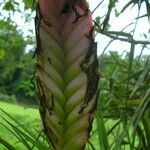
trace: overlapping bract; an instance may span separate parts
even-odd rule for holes
[[[37,8],[36,26],[37,46],[37,72],[36,77],[39,94],[40,108],[40,112],[44,127],[44,130],[48,138],[51,149],[56,150],[83,150],[90,133],[96,102],[96,90],[98,82],[98,76],[97,72],[98,64],[96,53],[96,45],[94,41],[92,33],[93,33],[92,16],[86,5],[85,0],[78,1],[72,0],[39,0]]]

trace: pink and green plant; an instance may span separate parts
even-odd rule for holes
[[[39,95],[40,109],[40,113],[44,128],[44,131],[48,139],[51,150],[83,150],[88,139],[92,128],[92,123],[97,102],[97,87],[99,78],[98,71],[97,48],[94,39],[94,28],[92,22],[92,14],[88,8],[88,3],[84,0],[39,0],[37,4],[35,21],[37,44],[36,56],[37,60],[36,71],[36,81]]]

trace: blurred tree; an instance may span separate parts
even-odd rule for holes
[[[1,36],[0,43],[0,49],[2,49],[4,50],[4,54],[3,58],[0,59],[0,76],[1,78],[0,83],[1,89],[2,89],[6,92],[7,90],[7,94],[13,94],[16,89],[14,87],[16,83],[16,79],[17,81],[19,79],[21,74],[20,61],[21,57],[24,53],[25,47],[25,42],[22,36],[22,33],[16,29],[17,27],[13,25],[9,22],[5,22],[1,20],[0,23],[0,38]]]
[[[35,94],[34,83],[33,85],[32,80],[35,68],[34,69],[35,65],[35,61],[32,58],[33,52],[31,51],[27,53],[26,53],[23,55],[22,56],[20,64],[21,64],[22,73],[20,79],[21,80],[18,80],[17,84],[16,88],[17,86],[17,92],[16,94],[18,98],[20,101],[24,101],[24,103],[29,104],[37,104],[36,97],[35,99]]]
[[[0,20],[0,53],[1,55],[0,60],[0,92],[4,94],[13,95],[15,95],[21,97],[21,102],[26,96],[26,101],[30,96],[30,101],[34,94],[31,89],[33,88],[31,84],[30,80],[32,77],[34,71],[33,67],[33,61],[31,52],[29,53],[25,53],[25,49],[28,42],[28,40],[25,40],[21,31],[17,30],[17,26],[15,26],[12,22]],[[20,92],[23,91],[25,92]]]

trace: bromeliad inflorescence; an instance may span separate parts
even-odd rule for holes
[[[88,6],[85,0],[39,0],[37,6],[37,13],[35,21],[37,44],[37,57],[36,77],[39,96],[41,118],[43,123],[45,133],[48,138],[50,149],[55,150],[83,150],[90,133],[92,126],[92,122],[94,115],[97,98],[97,87],[99,78],[98,73],[98,64],[96,46],[93,35],[94,30],[92,22],[92,15],[87,6]]]

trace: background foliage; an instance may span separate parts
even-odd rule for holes
[[[33,75],[34,69],[34,61],[32,58],[33,53],[32,51],[26,52],[27,45],[33,45],[33,37],[25,37],[23,31],[20,30],[15,22],[12,18],[12,15],[16,13],[16,12],[20,12],[21,14],[20,6],[19,8],[20,3],[16,1],[8,0],[10,1],[5,1],[1,3],[1,5],[0,9],[3,10],[1,14],[3,16],[0,20],[0,97],[1,97],[7,101],[10,101],[9,96],[10,96],[14,97],[13,101],[15,102],[33,104],[37,103],[35,100],[35,95],[34,88],[31,82],[31,79]],[[26,12],[29,7],[27,2],[26,0],[24,11]],[[27,19],[28,13],[25,13]]]

